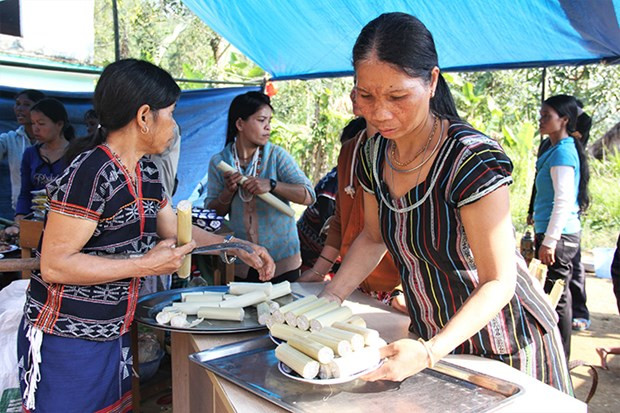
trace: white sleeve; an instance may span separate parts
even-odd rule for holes
[[[565,225],[572,206],[575,201],[575,190],[574,186],[575,174],[574,168],[570,166],[555,166],[550,168],[550,173],[553,185],[554,193],[554,202],[550,220],[545,233],[545,237],[542,244],[551,248],[555,247],[562,234],[562,230]]]

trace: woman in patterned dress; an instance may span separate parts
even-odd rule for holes
[[[512,166],[498,143],[480,133],[459,118],[449,90],[440,72],[432,35],[418,19],[402,12],[380,15],[362,30],[353,49],[358,104],[363,117],[380,132],[367,141],[361,150],[357,174],[364,191],[365,227],[349,250],[338,273],[324,291],[323,296],[340,301],[347,297],[389,249],[399,269],[411,321],[410,328],[421,340],[401,339],[381,349],[386,362],[378,369],[364,377],[368,380],[402,380],[420,371],[450,353],[479,355],[502,361],[564,392],[572,394],[572,387],[556,326],[557,319],[541,288],[533,282],[522,259],[516,251],[510,214],[508,185]]]
[[[172,273],[180,267],[183,257],[196,246],[224,242],[223,237],[193,227],[193,242],[175,248],[176,216],[167,201],[157,167],[143,155],[163,152],[171,142],[176,124],[172,114],[181,91],[170,75],[158,67],[143,61],[129,59],[116,62],[105,68],[95,90],[94,103],[100,121],[93,148],[80,154],[57,180],[47,186],[50,205],[41,245],[41,271],[33,271],[22,323],[18,332],[18,360],[24,410],[41,412],[80,411],[126,412],[131,410],[131,378],[132,364],[129,333],[136,306],[141,277]],[[250,265],[254,266],[263,279],[272,278],[275,265],[264,248],[251,244],[254,253],[233,252]]]

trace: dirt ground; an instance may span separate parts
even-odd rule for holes
[[[600,367],[602,362],[595,349],[599,347],[620,347],[620,318],[610,279],[597,278],[591,273],[586,278],[586,290],[588,298],[587,304],[592,322],[589,330],[581,332],[573,332],[571,348],[571,360],[582,360],[594,366],[598,373],[599,378],[597,391],[588,406],[588,411],[594,413],[617,413],[620,407],[620,356],[609,355],[607,359],[609,370],[604,370]],[[589,368],[582,366],[574,369],[571,374],[575,388],[577,398],[584,401],[589,391],[592,383]]]

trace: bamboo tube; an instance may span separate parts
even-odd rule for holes
[[[281,307],[277,310],[272,313],[272,315],[277,323],[284,323],[285,321],[284,314],[288,311],[301,306],[309,302],[317,300],[317,297],[314,295],[309,295],[302,298],[285,305]]]
[[[354,352],[360,350],[364,348],[364,338],[360,334],[338,329],[331,327],[325,327],[320,331],[323,333],[339,339],[349,341]]]
[[[178,202],[177,209],[177,244],[180,246],[187,244],[192,240],[192,203],[186,200]],[[189,277],[191,269],[191,254],[189,254],[184,257],[182,265],[177,271],[177,275],[181,278],[185,278]]]
[[[312,379],[318,375],[319,369],[319,363],[301,352],[295,349],[286,343],[282,343],[276,348],[275,353],[276,358],[285,364],[300,375],[302,377],[306,379]]]
[[[273,287],[271,293],[269,297],[269,300],[274,300],[281,297],[286,295],[291,294],[292,291],[291,286],[289,281],[284,281],[273,285]]]
[[[302,314],[328,303],[326,298],[322,297],[298,307],[288,311],[284,314],[286,323],[296,328],[297,317]]]
[[[198,291],[194,292],[191,292],[181,293],[181,301],[184,302],[187,300],[187,297],[192,296],[201,296],[205,293],[204,292]]]
[[[342,322],[334,322],[331,327],[342,330],[348,331],[359,334],[363,337],[366,346],[376,346],[378,342],[379,338],[379,332],[375,330],[357,326],[348,323]]]
[[[222,320],[243,321],[245,314],[243,308],[237,307],[233,308],[211,307],[202,307],[197,311],[197,316],[205,319]]]
[[[240,295],[255,291],[264,291],[267,296],[271,294],[273,286],[271,282],[260,283],[246,282],[230,282],[228,285],[229,289],[228,294]]]
[[[338,308],[322,315],[310,321],[310,327],[312,331],[320,331],[322,328],[330,326],[335,322],[345,320],[351,317],[352,313],[349,307],[342,306]]]
[[[338,303],[333,301],[299,315],[297,319],[296,326],[302,330],[308,330],[310,327],[310,321],[320,316],[336,309],[340,307]]]
[[[259,303],[256,307],[257,311],[257,319],[259,324],[261,325],[265,325],[267,324],[267,320],[270,316],[271,318],[271,313],[268,302],[261,302],[263,303]]]
[[[360,372],[371,368],[378,365],[381,361],[379,351],[376,347],[367,347],[359,351],[356,351],[344,357],[334,358],[330,364],[331,372],[334,378],[348,377]]]
[[[358,315],[353,315],[353,316],[346,320],[344,322],[362,327],[367,327],[367,325],[364,319]]]
[[[319,369],[319,378],[323,380],[333,378],[333,375],[331,369],[331,363],[327,363],[329,364],[320,364]]]
[[[321,332],[314,332],[309,335],[308,338],[323,344],[329,347],[333,350],[336,355],[340,356],[344,356],[352,352],[352,348],[349,341],[340,339]]]
[[[332,349],[318,342],[311,340],[307,338],[296,337],[292,337],[286,342],[291,346],[317,361],[320,363],[325,364],[331,362],[334,358],[334,353]]]
[[[298,336],[303,338],[308,336],[310,332],[304,332],[300,330],[285,324],[276,323],[270,328],[270,332],[273,337],[286,341],[288,341],[292,338]]]
[[[265,291],[257,290],[223,301],[218,305],[223,308],[242,307],[250,306],[265,301],[266,297]]]
[[[285,203],[271,193],[267,192],[268,193],[258,194],[258,197],[271,206],[275,208],[281,212],[291,217],[294,217],[295,213],[293,209]],[[229,172],[238,172],[237,170],[225,162],[221,160],[216,167],[223,172],[231,171]],[[243,175],[240,182],[241,186],[248,178]]]
[[[202,294],[200,295],[194,295],[186,296],[184,302],[189,303],[220,303],[223,299],[223,294],[210,294],[206,295]]]

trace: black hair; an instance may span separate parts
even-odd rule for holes
[[[36,103],[37,102],[45,98],[45,94],[37,90],[31,89],[26,89],[16,93],[15,98],[16,99],[20,96],[25,95],[32,101]]]
[[[366,128],[366,120],[362,117],[357,117],[352,120],[343,128],[340,139],[340,142],[343,143],[354,137],[362,130]]]
[[[236,123],[238,119],[247,120],[252,115],[258,111],[262,106],[267,105],[274,111],[271,105],[269,96],[261,92],[254,91],[250,91],[235,97],[232,101],[229,108],[227,125],[226,140],[226,144],[233,142],[235,137],[238,133]]]
[[[75,136],[75,131],[69,120],[67,112],[63,104],[56,99],[50,98],[44,98],[33,105],[30,112],[40,112],[54,122],[63,122],[63,127],[62,132],[65,139],[71,141]]]
[[[414,16],[400,12],[384,13],[370,22],[360,32],[353,49],[353,62],[354,69],[359,62],[375,56],[381,61],[393,65],[409,76],[430,82],[432,69],[439,66],[437,53],[433,37],[424,24]],[[441,117],[455,120],[460,120],[452,95],[443,76],[439,73],[435,94],[430,101],[430,107],[432,111]]]
[[[110,64],[104,70],[97,83],[93,98],[95,111],[98,116],[100,126],[88,146],[85,150],[91,149],[100,144],[104,143],[109,132],[123,128],[134,118],[142,105],[148,104],[156,117],[158,109],[165,108],[175,103],[180,95],[180,88],[169,73],[157,66],[145,61],[134,59],[123,59]]]
[[[561,94],[553,96],[545,100],[542,104],[548,106],[554,110],[560,117],[567,117],[568,121],[566,128],[569,135],[574,132],[576,127],[578,114],[578,106],[577,101],[573,96]],[[573,138],[577,151],[579,159],[580,179],[578,190],[578,203],[581,213],[585,212],[588,208],[590,203],[590,197],[588,189],[588,183],[590,178],[589,169],[587,158],[582,142],[578,139]]]
[[[93,109],[88,109],[84,114],[84,119],[98,119],[98,117],[97,112]]]

